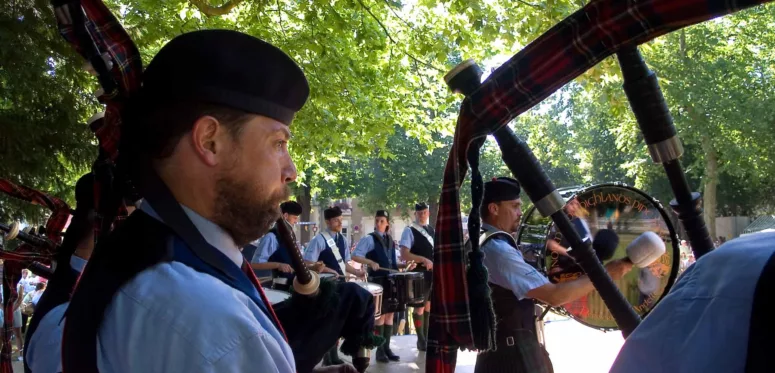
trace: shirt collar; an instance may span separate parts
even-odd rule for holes
[[[501,231],[501,230],[487,223],[482,222],[482,224],[481,228],[487,231],[491,231],[489,232],[496,231]]]
[[[181,204],[184,211],[194,225],[207,242],[225,255],[230,259],[240,268],[244,259],[240,250],[231,236],[219,226],[203,217],[189,208]],[[160,221],[163,221],[146,200],[139,208],[144,212]]]

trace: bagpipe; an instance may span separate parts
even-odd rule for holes
[[[495,320],[481,251],[477,240],[471,240],[470,253],[464,247],[459,190],[470,165],[472,208],[468,221],[468,232],[480,232],[479,210],[483,192],[483,181],[478,169],[480,149],[488,135],[493,135],[501,150],[503,160],[542,216],[549,217],[572,247],[573,258],[589,277],[625,338],[639,324],[640,318],[607,274],[591,247],[590,241],[582,239],[563,210],[565,202],[528,146],[506,124],[610,55],[616,54],[623,75],[625,91],[649,150],[652,160],[663,165],[676,198],[669,204],[675,211],[698,258],[711,250],[713,245],[703,220],[700,194],[691,191],[680,161],[683,150],[656,77],[643,60],[636,46],[659,36],[687,26],[767,2],[763,0],[728,2],[717,0],[657,0],[635,1],[599,0],[591,2],[553,27],[514,56],[481,82],[482,71],[474,61],[466,61],[449,72],[444,78],[451,90],[464,95],[456,128],[454,142],[445,168],[435,241],[434,266],[434,293],[426,367],[427,372],[454,372],[457,348],[487,351],[495,348]]]
[[[9,225],[0,224],[0,230],[3,234],[3,240],[0,244],[0,259],[3,259],[3,283],[2,287],[3,295],[4,327],[3,346],[0,352],[0,373],[13,373],[11,360],[12,352],[11,338],[15,305],[19,297],[17,286],[21,278],[23,269],[28,269],[39,277],[49,278],[52,273],[50,266],[56,254],[62,238],[62,232],[65,227],[72,212],[70,208],[64,201],[49,194],[24,186],[18,185],[6,179],[0,179],[0,191],[12,197],[49,209],[51,213],[43,229],[35,230],[31,229],[27,232],[20,230],[20,225],[17,221]],[[13,251],[6,251],[6,244],[15,239],[22,243]]]

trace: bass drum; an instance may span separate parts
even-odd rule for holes
[[[660,202],[638,189],[619,183],[612,183],[583,188],[569,188],[558,190],[566,201],[565,211],[582,237],[588,236],[593,239],[600,229],[611,229],[619,236],[619,243],[612,257],[605,259],[603,263],[626,257],[626,246],[644,232],[650,231],[659,235],[665,243],[666,253],[647,268],[635,268],[621,279],[615,282],[621,292],[641,317],[646,316],[669,290],[677,277],[679,258],[679,242],[670,217]],[[573,259],[547,249],[547,241],[552,240],[567,248],[567,243],[561,233],[557,232],[551,219],[542,217],[532,206],[524,216],[517,237],[526,261],[542,272],[554,283],[571,281],[583,273],[571,269],[576,265]],[[550,308],[553,312],[570,317],[587,326],[603,330],[618,330],[617,324],[596,290],[586,296],[559,307]]]

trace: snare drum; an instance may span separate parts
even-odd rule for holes
[[[381,316],[382,312],[383,302],[383,287],[378,284],[369,282],[357,282],[359,285],[371,293],[374,299],[375,311],[375,318]]]
[[[574,220],[583,220],[585,224],[577,224],[577,229],[583,225],[588,232],[579,232],[583,235],[588,234],[592,239],[600,229],[611,229],[619,236],[619,244],[610,260],[626,257],[625,249],[629,243],[644,232],[649,231],[656,233],[665,241],[666,253],[648,268],[634,269],[623,278],[615,282],[619,289],[640,316],[644,317],[669,290],[677,276],[679,251],[677,238],[671,217],[658,201],[640,190],[618,183],[581,188],[559,190],[561,195],[567,200],[566,211]],[[532,206],[526,213],[518,233],[518,242],[522,247],[526,261],[535,266],[554,282],[570,281],[582,274],[572,258],[561,256],[544,248],[542,252],[535,249],[536,245],[523,245],[527,243],[542,244],[552,239],[564,246],[568,243],[548,218],[542,218]],[[604,330],[617,330],[617,325],[598,292],[594,291],[586,296],[559,307],[552,308],[553,312],[570,317],[587,326]]]
[[[319,277],[321,281],[336,281],[337,278],[335,274],[329,273],[325,272],[327,273],[319,273]]]
[[[420,272],[400,272],[389,274],[388,279],[393,286],[393,293],[398,302],[398,304],[403,306],[410,305],[421,304],[425,301],[424,297],[425,289],[425,284],[424,273]]]
[[[290,293],[278,290],[264,288],[263,290],[270,304],[275,305],[279,303],[289,299],[292,295]]]

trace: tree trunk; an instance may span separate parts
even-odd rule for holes
[[[716,234],[716,227],[715,223],[716,219],[717,201],[717,188],[719,180],[718,171],[718,156],[716,151],[708,134],[702,134],[702,147],[705,154],[705,171],[704,184],[703,199],[704,217],[705,223],[708,228],[711,238],[715,241],[717,237]]]
[[[437,224],[436,221],[438,213],[439,207],[438,200],[434,200],[436,201],[429,201],[429,224],[434,227],[435,230]]]
[[[297,196],[297,200],[302,206],[303,211],[300,220],[304,222],[309,222],[311,214],[311,188],[307,185],[302,185]],[[302,245],[304,245],[309,242],[311,237],[312,231],[312,227],[308,225],[300,228],[300,236],[299,238]]]

